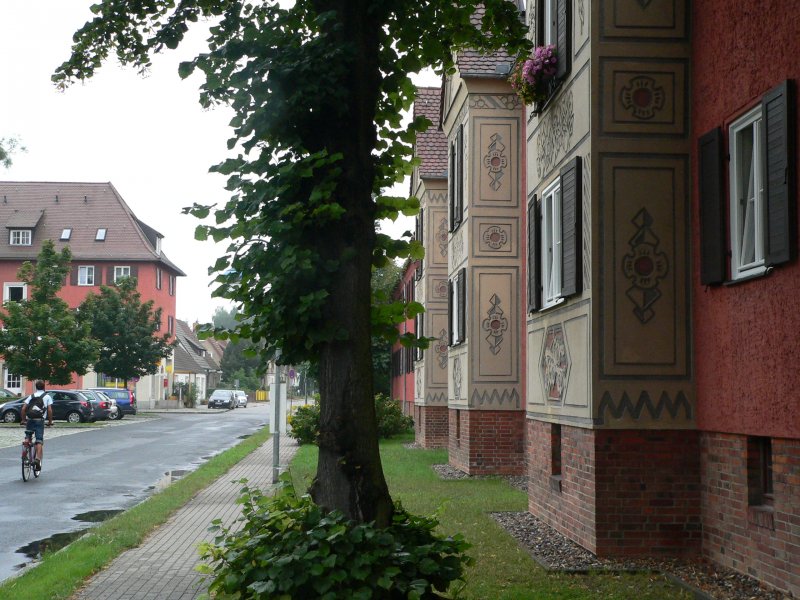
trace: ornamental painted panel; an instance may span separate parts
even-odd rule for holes
[[[684,135],[688,130],[688,93],[686,73],[687,67],[686,61],[678,59],[669,61],[645,59],[614,59],[601,59],[601,72],[600,111],[602,132],[610,134],[640,134],[666,136]]]
[[[505,316],[501,306],[502,301],[495,293],[490,299],[490,306],[487,312],[487,316],[482,322],[481,328],[486,334],[485,339],[488,344],[490,352],[495,355],[500,353],[505,333],[508,328],[508,320]]]
[[[471,363],[476,374],[475,381],[516,381],[518,370],[518,321],[517,310],[519,293],[518,288],[518,270],[509,268],[500,269],[488,268],[474,269],[473,306],[478,307],[479,312],[470,324],[472,339],[480,340],[476,347],[471,346]]]
[[[432,301],[447,301],[448,285],[447,279],[443,277],[442,278],[430,277],[431,287],[431,291],[430,296]]]
[[[448,242],[448,225],[446,212],[440,215],[434,214],[434,223],[436,226],[434,237],[434,246],[431,250],[432,257],[430,258],[436,263],[446,263]]]
[[[449,335],[447,310],[433,309],[428,309],[425,315],[429,314],[432,335],[436,338],[430,342],[429,349],[426,354],[429,384],[430,388],[444,390],[446,397],[448,358],[449,349],[448,345]]]
[[[655,38],[659,40],[676,40],[685,39],[687,35],[687,0],[606,0],[599,3],[601,12],[601,38]]]
[[[519,119],[511,118],[490,119],[486,118],[475,118],[475,134],[471,149],[474,159],[469,163],[477,177],[472,179],[472,191],[470,205],[506,205],[510,208],[518,206],[518,162],[519,158],[518,141]]]
[[[600,295],[600,376],[639,378],[650,377],[683,379],[690,377],[690,318],[688,308],[690,265],[689,247],[688,167],[686,158],[668,157],[663,158],[613,154],[600,156],[601,174],[599,252],[601,290]]]
[[[561,404],[566,393],[571,363],[565,332],[561,324],[549,326],[546,332],[539,367],[541,371],[541,380],[543,384],[543,394],[546,402]]]
[[[490,218],[484,217],[476,218],[473,222],[473,227],[476,232],[472,239],[472,255],[478,257],[500,259],[507,261],[518,256],[517,232],[519,225],[519,218],[502,218],[498,216]]]
[[[567,152],[571,145],[574,131],[575,117],[573,99],[573,90],[569,89],[559,98],[554,106],[548,110],[542,119],[536,135],[536,176],[541,179],[554,168],[558,162]]]

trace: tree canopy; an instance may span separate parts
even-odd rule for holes
[[[161,359],[169,357],[175,344],[169,333],[160,334],[162,308],[153,309],[154,301],[141,302],[141,294],[137,291],[135,278],[123,278],[113,286],[101,286],[99,295],[89,294],[81,304],[79,312],[79,320],[89,327],[91,334],[99,343],[99,354],[94,366],[94,371],[125,380],[126,385],[130,379],[158,372]]]
[[[0,138],[0,164],[6,168],[10,167],[12,163],[12,156],[16,151],[20,151],[24,152],[26,150],[24,146],[21,146],[18,139],[14,137],[9,137],[7,138]]]
[[[199,239],[230,240],[227,253],[214,264],[219,286],[214,293],[238,303],[244,316],[235,335],[261,343],[266,357],[281,349],[283,363],[296,364],[308,359],[318,363],[321,403],[318,473],[311,490],[314,500],[324,508],[338,509],[352,519],[388,525],[394,509],[380,466],[373,396],[371,338],[374,326],[386,336],[397,335],[393,324],[373,321],[399,312],[371,310],[371,269],[397,257],[422,258],[421,243],[407,239],[396,240],[376,231],[375,220],[418,212],[418,199],[387,196],[384,191],[413,171],[411,152],[416,133],[431,125],[423,116],[402,127],[402,113],[411,107],[416,93],[410,75],[429,65],[451,70],[455,50],[466,47],[491,51],[505,46],[513,55],[529,44],[515,4],[504,0],[297,0],[290,5],[246,0],[160,0],[132,3],[125,0],[99,0],[91,8],[96,17],[76,33],[71,56],[53,77],[60,86],[92,76],[112,52],[122,62],[146,70],[153,53],[178,46],[190,26],[199,19],[213,18],[207,51],[179,68],[182,78],[199,69],[206,77],[199,96],[204,107],[224,102],[234,109],[229,147],[236,154],[211,169],[228,177],[229,201],[221,207],[196,204],[188,211],[203,219],[213,211],[216,225],[197,227]]]
[[[88,324],[77,319],[75,313],[57,294],[62,287],[70,270],[71,254],[67,246],[57,253],[52,240],[45,240],[35,263],[25,261],[18,272],[18,278],[29,286],[30,299],[21,301],[9,301],[0,310],[4,328],[0,332],[0,352],[4,357],[9,371],[32,380],[39,379],[52,383],[63,385],[71,382],[73,373],[80,375],[87,373],[97,355],[98,343],[91,338]]]

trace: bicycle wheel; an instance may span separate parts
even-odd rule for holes
[[[22,456],[22,477],[23,481],[27,481],[30,479],[33,472],[33,464],[30,458],[30,450],[24,452]]]

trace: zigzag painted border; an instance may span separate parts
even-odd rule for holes
[[[490,392],[485,391],[479,393],[477,389],[473,390],[469,405],[476,406],[486,404],[496,404],[500,406],[507,402],[518,408],[520,407],[520,398],[517,389],[504,389],[501,395],[496,388]]]
[[[623,393],[617,406],[608,391],[603,394],[598,411],[600,424],[606,424],[606,413],[610,413],[611,418],[621,419],[626,413],[634,419],[638,421],[646,408],[649,414],[645,416],[657,421],[661,419],[662,414],[666,411],[673,420],[677,419],[679,410],[683,407],[686,420],[693,420],[693,410],[691,404],[683,393],[679,391],[674,401],[663,391],[659,400],[655,405],[646,391],[642,391],[635,405],[627,394]]]
[[[434,393],[428,393],[425,398],[425,404],[447,404],[447,393],[445,390],[444,392]]]

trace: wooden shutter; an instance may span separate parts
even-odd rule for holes
[[[102,268],[100,266],[96,266],[94,267],[95,275],[95,285],[99,286],[103,284]]]
[[[766,94],[762,100],[762,116],[763,120],[762,135],[765,165],[766,244],[765,261],[767,265],[776,265],[791,261],[796,255],[797,240],[795,188],[794,105],[793,92],[790,81],[785,81]]]
[[[453,322],[453,301],[453,290],[454,288],[452,280],[448,279],[448,321],[448,345],[452,347],[454,339]]]
[[[138,279],[138,266],[132,265],[130,268],[130,277],[133,278]]]
[[[115,283],[114,278],[114,266],[109,266],[107,269],[107,277],[106,282],[107,280],[108,285],[112,285]]]
[[[77,266],[72,266],[70,273],[70,285],[74,285],[72,286],[78,285],[79,277],[79,267]]]
[[[456,227],[455,222],[455,188],[456,174],[455,169],[456,165],[455,152],[455,144],[454,142],[450,144],[450,150],[448,160],[448,204],[449,230],[450,232],[454,231]]]
[[[700,279],[703,285],[713,285],[722,283],[726,276],[726,247],[725,243],[727,226],[725,218],[725,193],[723,175],[722,130],[716,127],[699,138],[698,145],[698,171],[699,189],[701,266]]]
[[[560,174],[561,202],[562,254],[562,278],[561,297],[567,297],[580,293],[582,288],[582,173],[580,157],[576,157],[562,169]]]
[[[455,182],[456,188],[455,220],[456,226],[460,225],[463,219],[464,203],[464,154],[463,125],[460,123],[457,136],[457,177]]]
[[[556,0],[556,15],[557,23],[556,40],[557,62],[557,78],[562,79],[569,74],[571,67],[571,10],[572,0]]]
[[[459,273],[457,279],[458,307],[459,311],[458,318],[459,343],[463,343],[466,338],[465,334],[466,328],[466,287],[465,276],[466,270],[462,268]]]
[[[529,313],[539,310],[541,306],[541,261],[539,260],[540,254],[540,224],[541,220],[538,205],[537,195],[534,196],[528,205],[527,214],[527,222],[528,234],[527,238],[528,268],[527,304]]]

